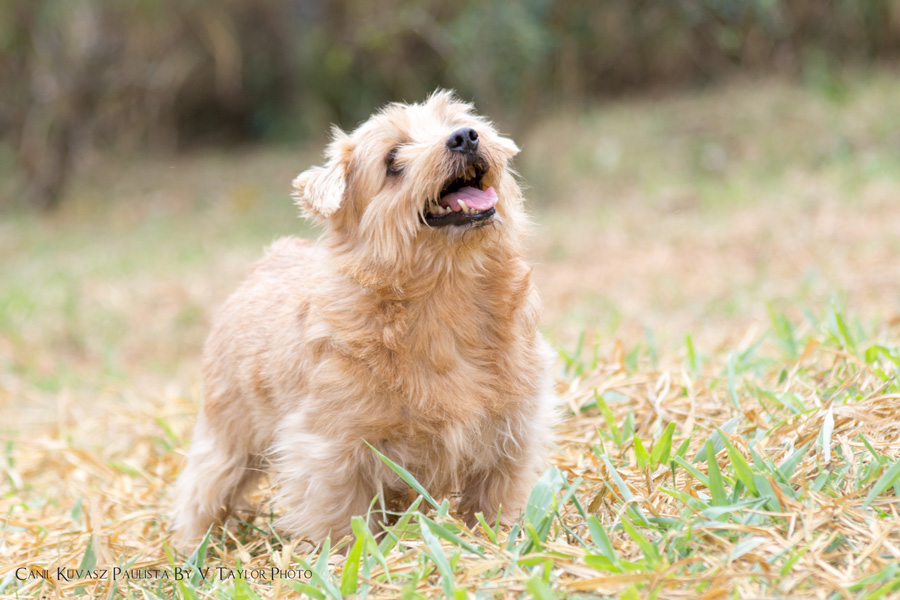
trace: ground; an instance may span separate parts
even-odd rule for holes
[[[0,495],[0,593],[23,597],[83,594],[108,596],[277,595],[299,591],[314,597],[449,595],[478,591],[486,597],[612,596],[626,598],[880,598],[900,593],[900,398],[898,338],[900,331],[900,197],[900,76],[878,71],[800,84],[770,79],[734,81],[705,91],[605,103],[585,110],[559,109],[516,137],[523,151],[517,162],[535,218],[532,255],[545,308],[543,331],[559,351],[561,414],[553,469],[539,482],[523,524],[511,532],[486,523],[471,531],[428,497],[380,542],[361,533],[311,556],[269,530],[270,517],[215,533],[189,561],[166,546],[171,483],[178,472],[199,403],[198,355],[211,315],[270,241],[285,234],[316,235],[299,217],[288,196],[292,176],[319,160],[320,144],[153,158],[86,157],[65,206],[56,215],[6,214],[0,225],[0,432],[4,441]],[[176,582],[177,568],[211,567],[208,581],[197,571]],[[109,569],[81,579],[56,570],[80,568]],[[272,567],[299,570],[272,582]],[[112,576],[116,565],[144,578]]]

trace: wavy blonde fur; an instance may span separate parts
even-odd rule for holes
[[[407,497],[407,488],[367,447],[364,440],[409,471],[437,498],[461,493],[461,510],[470,518],[477,510],[510,523],[520,515],[533,481],[544,467],[550,435],[552,397],[549,349],[537,331],[540,307],[530,267],[522,257],[528,224],[522,195],[509,162],[519,149],[449,92],[437,92],[422,104],[390,104],[349,135],[336,130],[323,167],[313,167],[295,179],[295,196],[303,214],[325,226],[317,244],[294,238],[278,240],[219,312],[203,353],[204,403],[185,469],[178,482],[175,525],[184,540],[196,538],[236,507],[266,468],[272,473],[280,516],[277,525],[290,534],[315,541],[348,533],[352,515],[364,515],[377,493],[387,505]],[[480,157],[489,168],[484,181],[498,192],[497,212],[487,225],[431,228],[419,219],[425,205],[459,169],[458,158],[445,147],[448,136],[462,126],[478,131]],[[400,175],[387,174],[385,158],[393,149]]]

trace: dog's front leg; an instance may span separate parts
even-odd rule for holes
[[[535,415],[524,418],[510,420],[497,429],[505,434],[497,437],[486,450],[493,455],[493,460],[471,475],[464,488],[461,510],[469,523],[476,523],[475,514],[480,511],[488,522],[493,522],[499,513],[501,524],[512,525],[522,515],[534,483],[548,465],[548,450],[550,435],[550,410],[543,408],[551,406],[553,396],[548,393],[541,397],[541,409]]]
[[[487,523],[493,523],[499,514],[501,523],[508,526],[513,524],[523,514],[534,479],[534,470],[526,465],[518,464],[508,459],[504,459],[491,470],[472,478],[464,491],[461,510],[467,523],[471,526],[477,524],[476,513],[481,511]]]
[[[371,477],[370,462],[361,442],[353,443],[340,439],[339,435],[309,432],[299,418],[292,425],[289,421],[281,430],[274,449],[277,491],[276,504],[282,513],[275,526],[296,537],[305,538],[317,543],[330,536],[334,542],[350,532],[352,516],[364,516],[377,491]]]

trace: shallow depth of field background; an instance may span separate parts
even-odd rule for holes
[[[594,594],[629,597],[885,597],[899,590],[900,530],[897,519],[898,476],[900,275],[900,3],[893,1],[736,0],[664,2],[530,0],[526,2],[174,1],[0,1],[0,593],[117,595],[177,593],[143,583],[20,582],[9,576],[14,565],[174,565],[165,548],[169,495],[200,401],[198,358],[213,312],[278,235],[316,236],[289,199],[291,178],[320,160],[331,122],[350,130],[385,101],[419,101],[437,87],[454,88],[523,148],[516,162],[536,222],[530,252],[545,309],[543,332],[559,351],[559,390],[567,406],[554,461],[594,522],[569,505],[519,553],[489,545],[483,532],[464,532],[491,556],[482,560],[445,541],[446,569],[415,531],[388,552],[394,576],[376,560],[360,579],[378,597],[480,590],[487,596]],[[218,539],[209,559],[233,565],[307,560],[253,528],[242,537]],[[292,586],[198,582],[178,593],[278,595]],[[676,422],[672,454],[683,441],[689,468],[644,458]],[[326,570],[337,583],[312,582],[312,596],[341,590],[343,555],[337,552]],[[695,535],[682,527],[700,514],[728,525]],[[774,465],[800,449],[797,472],[769,471],[762,440]],[[755,477],[772,479],[769,499],[732,452],[744,453]],[[712,440],[725,488],[701,453]],[[606,527],[614,558],[589,526]],[[826,505],[834,521],[808,524]],[[642,521],[634,505],[669,521]],[[842,510],[860,519],[839,523]],[[452,516],[437,521],[455,532]]]

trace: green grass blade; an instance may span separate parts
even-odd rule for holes
[[[243,577],[237,577],[234,584],[233,599],[236,600],[260,600],[260,596],[254,592],[247,582]]]
[[[326,600],[326,595],[317,588],[309,584],[293,581],[295,582],[291,582],[291,587],[300,594],[304,594],[316,600]]]
[[[351,527],[355,537],[364,539],[364,551],[370,554],[383,569],[387,579],[390,583],[391,579],[390,570],[384,554],[387,550],[383,550],[372,534],[365,520],[360,517],[354,517],[351,521]],[[392,536],[388,535],[386,540],[383,540],[383,544],[390,542],[390,548],[397,542]],[[392,530],[397,529],[396,525]]]
[[[846,348],[854,354],[857,354],[856,343],[850,332],[843,315],[836,306],[833,306],[833,310],[834,318]]]
[[[93,547],[93,534],[89,538],[85,552],[79,564],[78,569],[79,571],[92,570],[96,567],[97,559]],[[83,586],[79,586],[75,588],[75,595],[82,595],[86,592]]]
[[[648,453],[639,437],[635,434],[633,437],[634,448],[637,461],[639,467],[644,468],[650,466],[650,454]]]
[[[210,526],[201,542],[188,559],[187,563],[191,568],[192,574],[190,579],[190,583],[194,588],[201,584],[202,577],[202,570],[206,559],[207,551],[211,536],[212,526]]]
[[[782,508],[779,498],[773,488],[769,478],[763,475],[754,473],[753,476],[754,481],[759,497],[765,499],[769,509],[776,512],[780,512]]]
[[[776,312],[774,305],[768,302],[767,309],[771,323],[771,328],[780,342],[783,349],[791,359],[798,357],[798,344],[794,333],[794,329],[791,323],[783,314]]]
[[[524,513],[525,522],[530,523],[536,526],[547,514],[552,507],[555,496],[565,485],[565,479],[562,475],[555,467],[551,467],[546,471],[535,484],[529,496]]]
[[[736,391],[735,362],[735,357],[734,353],[729,353],[728,357],[727,366],[728,388],[729,396],[734,407],[740,410],[740,402]]]
[[[808,545],[794,553],[782,566],[780,570],[780,576],[787,576],[793,569],[794,565],[809,551],[811,544]]]
[[[421,534],[426,546],[426,553],[431,560],[436,566],[441,576],[441,583],[442,589],[446,597],[451,598],[454,596],[454,583],[453,570],[437,537],[431,530],[425,517],[422,515],[419,522]]]
[[[328,560],[331,549],[330,538],[326,537],[318,552],[315,563],[311,566],[305,561],[300,561],[307,569],[311,571],[311,582],[315,583],[325,592],[327,596],[333,599],[340,599],[342,596],[339,588],[334,584],[332,575],[329,570],[329,565]]]
[[[712,506],[699,511],[703,516],[711,520],[717,520],[723,515],[739,512],[748,507],[758,507],[762,501],[756,498],[720,506]]]
[[[716,506],[725,506],[728,502],[723,480],[711,441],[707,440],[706,444],[707,448],[708,482],[708,486],[711,493],[712,504]]]
[[[630,502],[634,499],[634,496],[620,475],[606,456],[603,456],[602,459],[605,463],[618,488],[619,492],[625,501],[630,503],[629,506],[629,510],[633,510],[635,513],[641,520],[644,525],[648,525],[649,523],[638,505]]]
[[[862,442],[873,458],[880,464],[885,464],[886,460],[885,460],[884,456],[877,452],[868,440],[863,434],[858,434],[857,438],[858,437]]]
[[[611,542],[602,524],[596,516],[592,515],[588,515],[586,521],[589,532],[594,545],[598,548],[602,555],[608,559],[613,564],[618,564],[619,559]]]
[[[616,573],[622,573],[623,569],[618,565],[608,559],[606,556],[597,554],[588,554],[584,556],[585,564],[594,569],[605,572]]]
[[[178,582],[178,588],[181,593],[181,597],[187,600],[198,600],[198,597],[192,586],[183,580]],[[324,599],[324,593],[320,598]]]
[[[766,542],[766,538],[758,536],[750,536],[737,543],[730,551],[728,559],[730,561],[734,561],[755,549]]]
[[[635,431],[634,420],[634,411],[630,409],[626,416],[625,421],[623,425],[622,432],[622,440],[623,444],[624,442],[632,437]]]
[[[450,542],[455,545],[466,549],[482,558],[486,558],[484,554],[483,550],[464,540],[443,526],[423,515],[420,518],[427,522],[431,531],[438,536]]]
[[[709,487],[709,478],[698,470],[691,464],[681,457],[677,457],[673,459],[675,463],[681,466],[690,472],[694,477],[696,479],[701,482],[704,486]]]
[[[657,548],[636,529],[627,516],[623,514],[622,516],[621,523],[627,534],[634,542],[636,542],[643,552],[647,560],[651,567],[655,567],[660,562],[660,554]]]
[[[531,597],[540,600],[556,600],[557,597],[549,586],[538,573],[533,576],[526,581],[525,586]]]
[[[786,482],[790,480],[797,466],[802,460],[812,442],[809,442],[796,450],[778,467],[778,471],[782,474]]]
[[[718,453],[724,446],[722,436],[719,430],[721,428],[716,428],[709,438],[713,443],[714,452]],[[721,430],[727,433],[732,432],[740,421],[741,417],[736,417],[727,421],[722,425]],[[694,464],[706,461],[706,445],[704,444],[699,450],[692,461]]]
[[[366,445],[405,482],[418,493],[435,508],[440,508],[440,505],[408,471],[388,458],[371,445],[367,441],[363,440]]]
[[[658,465],[667,463],[669,459],[671,452],[672,441],[675,428],[675,422],[668,423],[661,436],[654,446],[650,456],[650,463],[652,468],[656,468]]]
[[[487,524],[482,513],[478,511],[475,515],[476,518],[481,525],[485,533],[493,544],[498,545],[498,539],[497,534],[489,524]]]
[[[412,503],[394,525],[387,529],[386,534],[382,541],[377,546],[383,556],[389,553],[399,541],[406,530],[408,524],[413,516],[417,514],[418,508],[421,504],[424,498],[420,495]]]
[[[622,434],[611,410],[603,397],[594,390],[594,396],[596,404],[612,436],[614,441],[618,447],[621,447],[623,440]]]
[[[719,434],[727,453],[735,476],[752,494],[757,495],[758,493],[751,466],[737,449],[727,438],[725,434],[716,427],[716,430]]]
[[[827,465],[831,462],[831,455],[832,437],[834,426],[834,421],[833,408],[829,407],[825,412],[822,426],[817,437],[816,443],[818,452],[822,455],[824,463]]]
[[[352,595],[357,593],[357,588],[359,569],[363,547],[365,544],[365,537],[357,536],[344,564],[341,579],[341,585],[340,590],[343,595]]]
[[[889,487],[893,485],[900,477],[900,459],[898,459],[877,481],[867,496],[863,503],[863,508],[868,507],[874,499]]]
[[[692,431],[685,440],[680,444],[675,453],[674,456],[680,458],[686,459],[687,451],[689,450],[693,435]]]
[[[696,376],[699,371],[699,363],[691,335],[687,334],[685,339],[685,343],[687,352],[687,365],[691,373]]]

